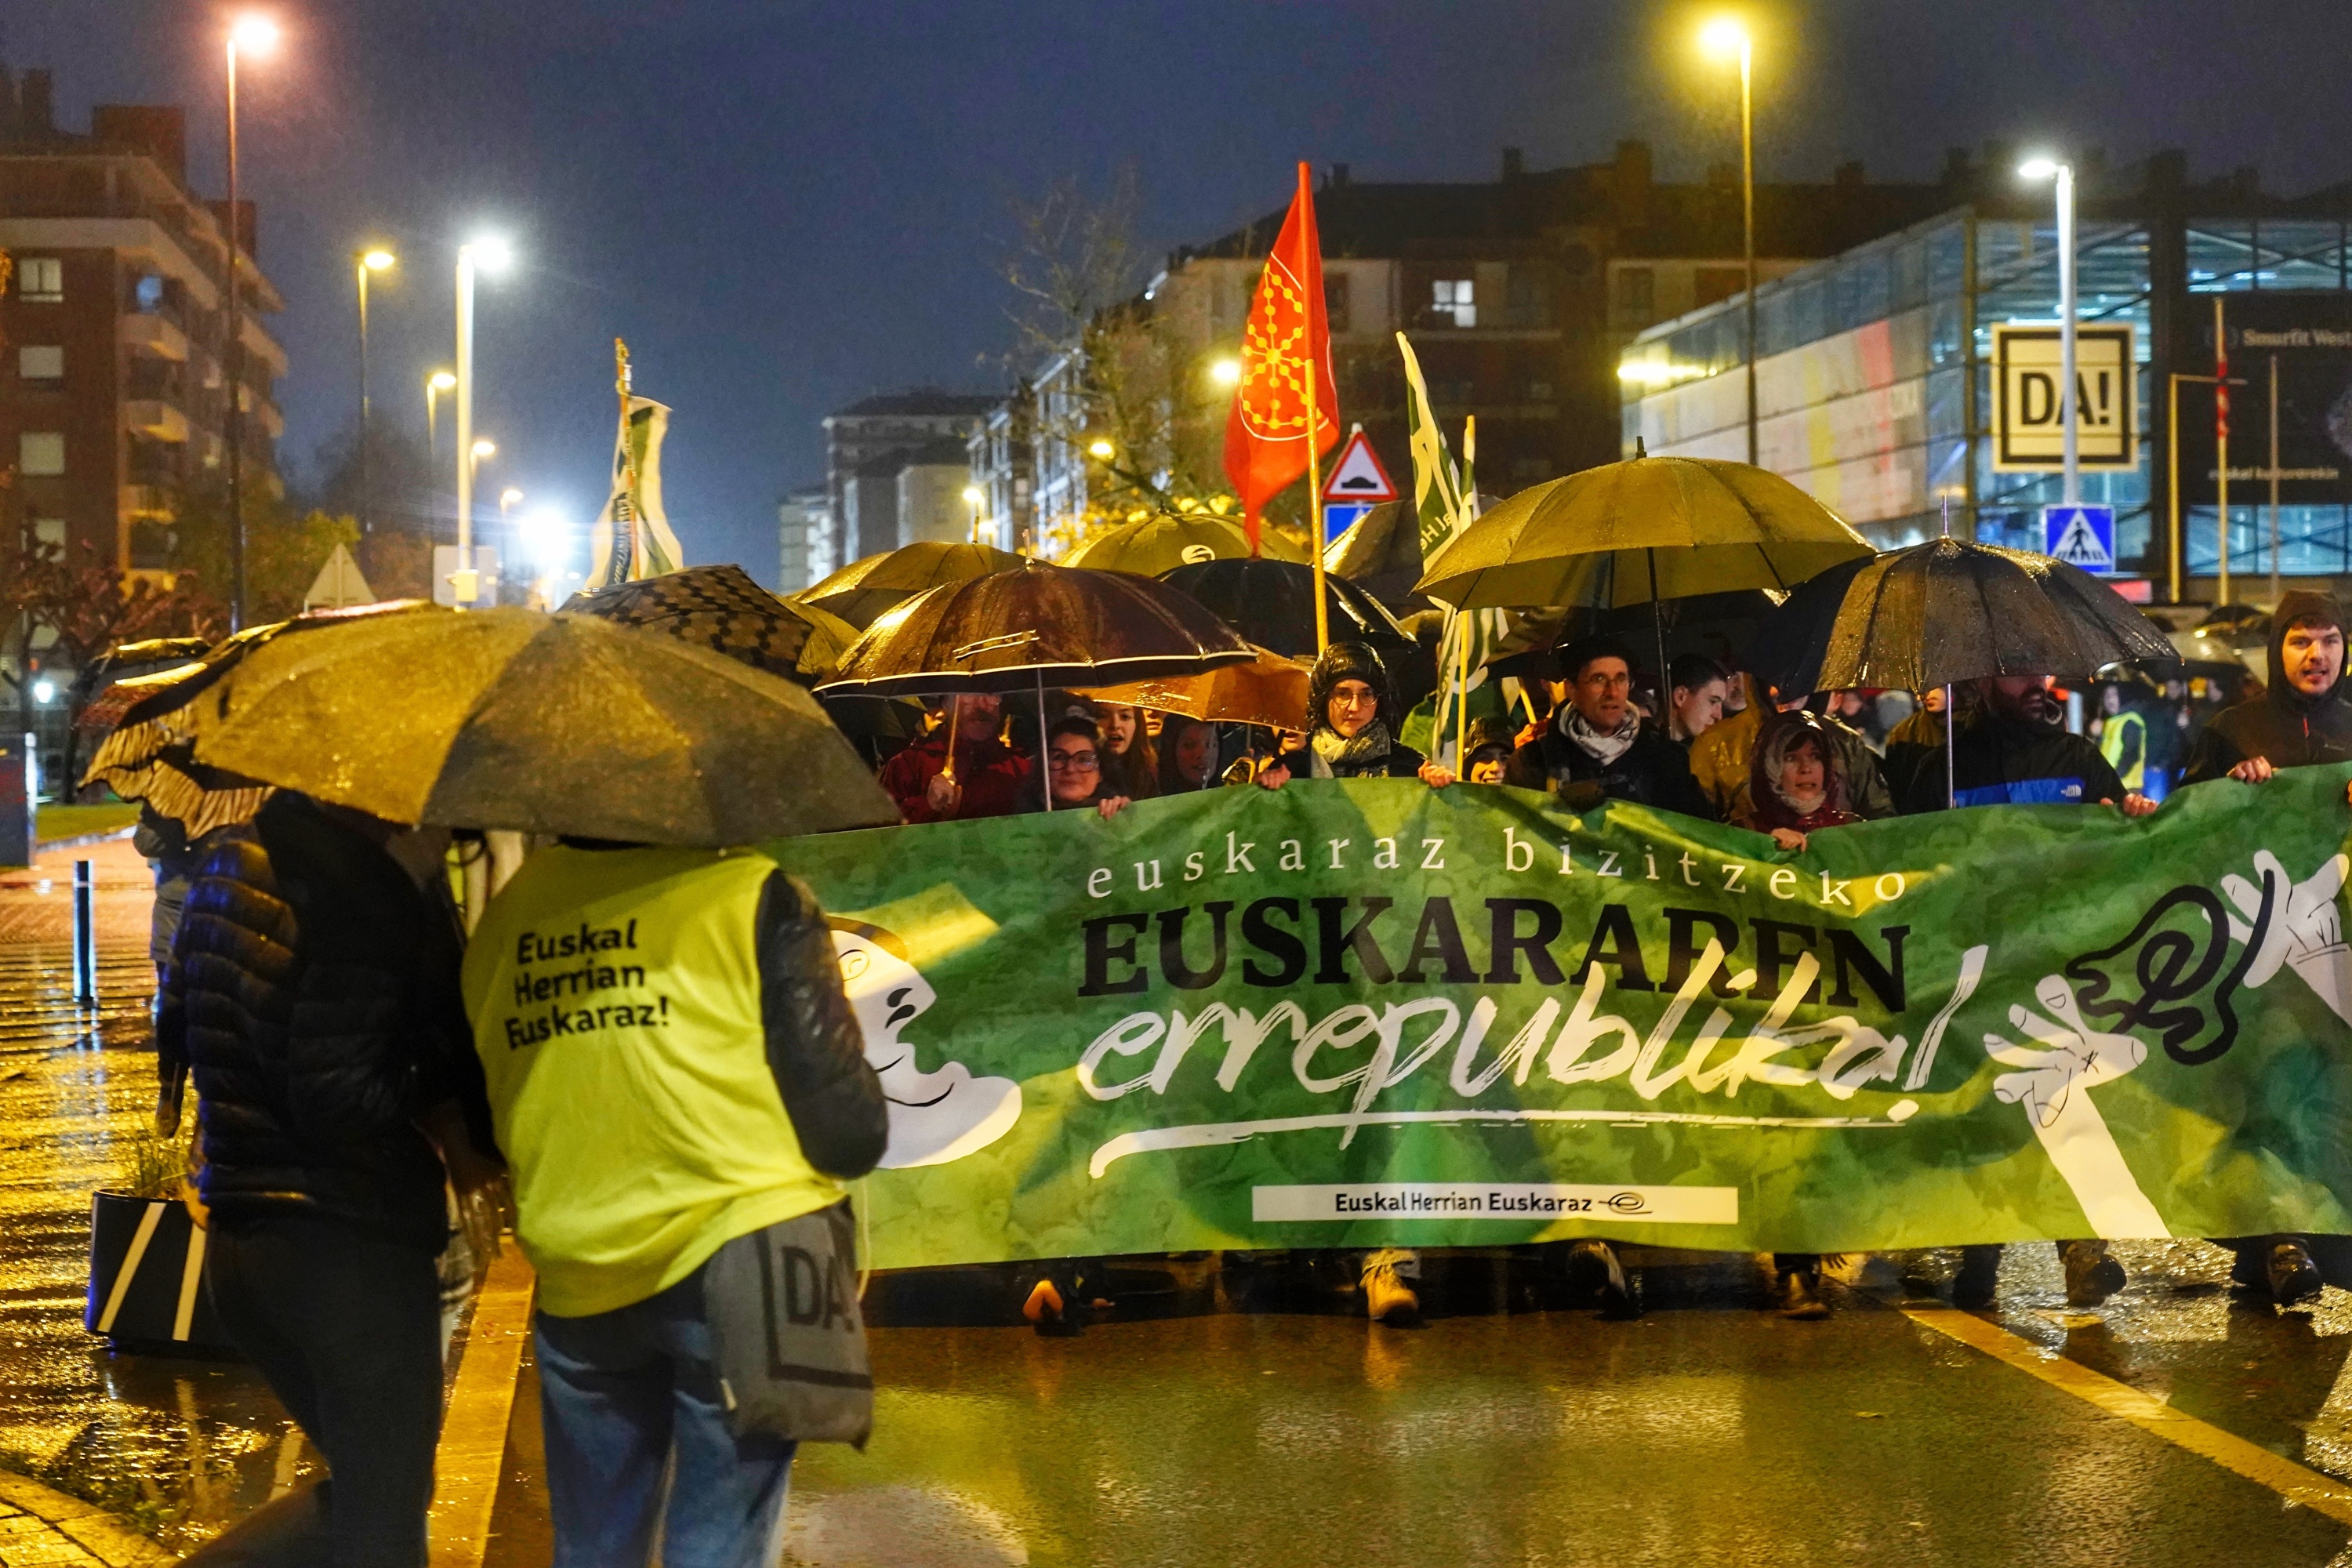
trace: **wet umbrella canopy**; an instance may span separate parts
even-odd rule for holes
[[[1827,571],[1798,589],[1759,628],[1749,652],[1750,669],[1786,694],[1872,687],[1919,690],[1990,676],[2042,674],[2084,679],[2107,664],[2141,659],[2174,664],[2178,656],[2161,630],[2110,587],[2071,565],[2040,555],[1953,539],[1940,539]]]
[[[674,638],[583,616],[501,608],[475,614],[383,618],[289,639],[252,654],[221,686],[224,716],[199,737],[198,760],[399,822],[550,833],[629,842],[714,847],[898,821],[896,809],[811,696],[795,685]]]
[[[924,541],[855,561],[793,597],[793,602],[815,605],[861,630],[906,600],[945,583],[966,580],[1020,565],[1025,557],[985,545]]]
[[[1786,590],[1835,564],[1872,554],[1871,547],[1839,517],[1780,476],[1745,464],[1706,459],[1638,457],[1531,487],[1498,505],[1435,552],[1416,589],[1459,609],[1570,605],[1609,607],[1740,589]]]
[[[1084,694],[1100,703],[1139,707],[1214,722],[1254,724],[1284,731],[1297,727],[1307,707],[1310,673],[1306,664],[1259,648],[1253,661],[1224,666],[1202,674],[1162,678],[1086,690]]]
[[[1250,646],[1193,599],[1162,583],[1128,574],[1025,562],[1014,569],[941,586],[885,616],[869,627],[823,689],[829,695],[1000,691],[1103,684],[1199,672],[1255,657]]]
[[[859,633],[836,615],[815,605],[782,599],[759,585],[737,564],[693,567],[572,595],[562,609],[629,626],[645,626],[807,685],[829,673]]]
[[[1254,643],[1288,657],[1312,658],[1318,654],[1312,566],[1277,560],[1219,560],[1182,566],[1162,574],[1161,581],[1192,597]],[[1362,588],[1343,578],[1327,575],[1325,582],[1330,641],[1361,641],[1381,647],[1417,646],[1389,612]]]
[[[1247,558],[1251,553],[1246,534],[1237,521],[1212,512],[1155,515],[1109,530],[1074,551],[1062,563],[1072,566],[1120,571],[1156,577],[1181,565],[1217,559]],[[1270,530],[1262,531],[1261,552],[1268,559],[1306,562],[1304,552]]]

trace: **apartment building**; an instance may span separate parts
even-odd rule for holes
[[[15,470],[13,492],[0,506],[0,523],[131,573],[169,574],[173,564],[175,505],[184,488],[218,477],[225,464],[227,400],[228,251],[226,205],[197,196],[186,178],[184,111],[177,106],[97,106],[86,135],[56,128],[49,73],[27,69],[18,80],[0,68],[0,247],[11,259],[13,275],[0,307],[0,462]],[[287,369],[286,354],[262,322],[284,302],[254,260],[255,211],[246,203],[239,212],[244,468],[277,489],[275,445],[284,427],[273,389]]]

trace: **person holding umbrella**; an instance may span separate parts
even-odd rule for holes
[[[1520,787],[1549,791],[1576,809],[1590,809],[1605,799],[1619,799],[1716,821],[1716,813],[1693,779],[1685,750],[1659,729],[1641,720],[1632,705],[1633,654],[1619,638],[1597,633],[1572,643],[1561,651],[1560,665],[1569,680],[1565,699],[1542,733],[1518,747],[1507,771],[1506,783]]]
[[[2352,705],[2344,697],[2345,616],[2334,596],[2298,589],[2284,595],[2273,615],[2268,654],[2269,684],[2263,693],[2217,714],[2198,742],[2185,773],[2185,784],[2226,777],[2259,786],[2284,768],[2328,764],[2352,760]],[[2352,1238],[2284,1234],[2221,1240],[2237,1257],[2231,1278],[2241,1285],[2266,1291],[2276,1305],[2286,1308],[2315,1298],[2330,1275],[2340,1283],[2352,1279]],[[2314,1253],[2326,1256],[2331,1267],[2324,1271]]]
[[[992,692],[969,692],[946,699],[940,721],[930,732],[888,759],[877,777],[910,824],[1015,815],[1035,793],[1030,784],[1034,761],[1002,740],[1002,697]],[[954,766],[947,765],[950,743],[954,750]]]

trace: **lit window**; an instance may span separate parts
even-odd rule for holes
[[[62,380],[64,374],[63,350],[60,345],[27,345],[19,346],[19,375],[23,380],[33,382]]]
[[[20,433],[19,472],[27,477],[51,477],[63,475],[66,470],[65,436],[62,432],[28,432]]]
[[[16,270],[18,298],[26,302],[60,302],[63,298],[62,261],[56,258],[26,258],[18,261]]]
[[[1474,279],[1435,279],[1433,283],[1433,314],[1458,328],[1474,328],[1476,324]]]
[[[33,519],[33,529],[36,541],[39,545],[63,549],[67,542],[67,522],[63,518],[40,517]]]
[[[151,274],[139,277],[133,288],[133,296],[137,310],[142,313],[152,313],[160,310],[165,296],[164,279],[159,276]]]

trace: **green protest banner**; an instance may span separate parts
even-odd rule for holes
[[[1490,1245],[1587,1235],[1692,1247],[1836,1251],[2043,1238],[2351,1231],[2352,959],[2339,933],[2352,767],[2190,788],[2138,823],[2102,806],[1995,806],[1822,831],[1798,854],[1757,835],[1619,804],[1578,816],[1531,793],[1380,780],[1222,789],[1136,805],[1109,823],[1084,811],[784,841],[768,849],[818,890],[893,1118],[889,1152],[864,1194],[879,1267],[1222,1247]]]

